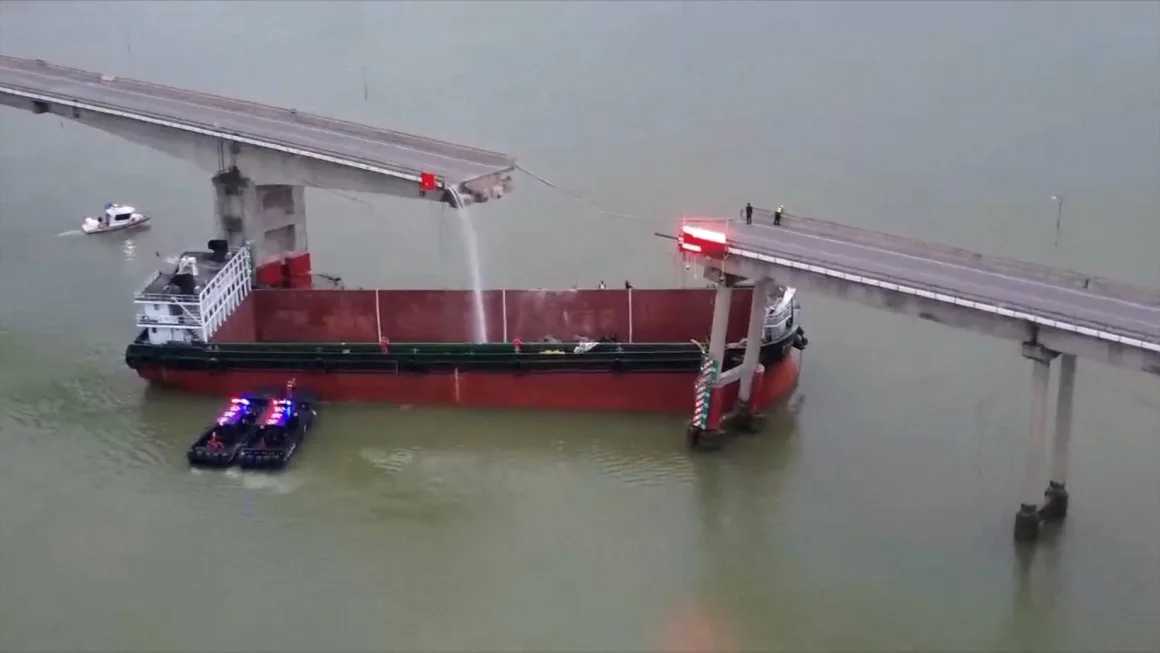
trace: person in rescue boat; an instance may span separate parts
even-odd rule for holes
[[[207,448],[214,450],[218,450],[222,449],[224,445],[218,436],[218,432],[216,429],[210,433],[212,434],[206,444]]]

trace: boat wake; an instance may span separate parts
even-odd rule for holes
[[[242,471],[236,468],[229,468],[223,474],[230,478],[240,479],[242,487],[247,490],[264,491],[271,491],[277,494],[289,494],[301,486],[303,482],[301,478],[294,477],[283,474],[274,474],[259,472]]]
[[[388,472],[397,472],[410,465],[417,458],[414,452],[403,450],[388,451],[381,449],[365,448],[360,450],[359,454],[361,458],[376,468]]]
[[[66,230],[55,235],[58,237],[65,237],[78,236],[83,234],[83,230],[79,229]]]

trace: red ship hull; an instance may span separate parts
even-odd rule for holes
[[[496,371],[446,371],[412,374],[312,370],[305,359],[301,370],[220,369],[215,371],[187,370],[152,364],[137,366],[137,373],[146,380],[196,393],[221,395],[280,385],[291,375],[324,400],[382,402],[395,404],[691,414],[697,372],[575,372],[519,373]],[[450,343],[471,341],[472,296],[468,291],[416,290],[297,290],[254,290],[212,339],[214,344],[247,343],[386,343],[393,348],[407,342]],[[613,337],[624,343],[676,343],[707,340],[712,319],[714,292],[703,289],[553,291],[489,290],[484,296],[490,342],[541,341],[548,336],[565,342],[585,338]],[[791,394],[798,377],[798,364],[788,341],[782,354],[755,376],[752,406],[758,410]],[[728,334],[731,343],[744,337],[752,289],[735,290]],[[738,388],[734,385],[719,389],[721,404],[731,406]]]
[[[544,375],[483,372],[437,373],[410,375],[345,373],[321,373],[302,371],[294,374],[300,387],[309,388],[323,399],[333,401],[383,402],[401,405],[453,406],[459,407],[662,413],[689,415],[693,410],[696,373],[556,373]],[[251,391],[255,388],[278,386],[285,383],[288,374],[274,371],[232,371],[214,372],[170,370],[158,367],[144,367],[137,370],[141,378],[190,392],[217,396]],[[789,396],[798,380],[798,364],[791,353],[779,364],[756,375],[752,401],[755,409],[760,410]],[[725,406],[731,406],[736,396],[736,385],[724,389],[721,399]]]

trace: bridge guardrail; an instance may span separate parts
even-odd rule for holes
[[[903,288],[909,288],[932,296],[928,298],[943,301],[934,295],[942,295],[952,300],[958,298],[969,304],[981,305],[1040,318],[1036,323],[1055,328],[1072,326],[1062,329],[1102,339],[1109,340],[1160,352],[1160,340],[1155,333],[1136,332],[1110,328],[1105,325],[1075,318],[1053,311],[1046,311],[1011,302],[1006,302],[925,282],[919,283],[893,275],[872,272],[840,264],[818,265],[801,260],[795,256],[782,253],[765,253],[730,247],[729,252],[743,257],[758,258],[765,257],[778,258],[798,264],[794,266],[811,271],[811,267],[823,272],[827,270],[844,275],[875,281],[885,289],[906,292]],[[1105,338],[1099,334],[1107,334],[1114,338]],[[1010,315],[1016,319],[1023,319],[1018,316]]]
[[[1088,274],[1080,273],[1002,256],[976,252],[960,247],[929,242],[913,237],[882,232],[844,223],[784,213],[782,222],[790,228],[796,222],[821,231],[829,231],[839,237],[854,234],[863,237],[861,242],[872,243],[871,239],[879,239],[887,243],[892,241],[969,260],[1016,273],[1030,279],[1056,284],[1062,281],[1077,289],[1094,290],[1116,298],[1152,306],[1160,306],[1160,291],[1139,285]],[[754,209],[761,217],[771,217],[773,213],[765,209]]]
[[[436,148],[442,154],[458,157],[468,154],[477,158],[489,159],[481,165],[493,165],[500,168],[516,165],[513,158],[501,152],[474,147],[389,129],[380,128],[344,120],[248,100],[244,100],[206,92],[187,89],[117,75],[109,82],[104,81],[99,73],[39,60],[32,60],[0,55],[0,63],[7,63],[18,69],[49,70],[61,75],[80,79],[84,81],[137,86],[151,90],[160,90],[189,98],[208,99],[217,102],[223,110],[236,110],[240,104],[245,108],[257,108],[304,121],[316,121],[324,125],[328,123],[362,134],[380,138],[386,134],[412,147]]]
[[[227,139],[232,136],[275,145],[286,150],[321,154],[333,159],[349,161],[418,179],[422,171],[342,153],[323,148],[313,147],[307,148],[293,142],[248,132],[230,131],[220,126],[196,120],[177,120],[172,117],[145,110],[121,108],[104,102],[78,98],[60,93],[48,92],[16,84],[0,84],[0,87],[6,87],[29,94],[62,100],[81,106],[90,106],[101,112],[111,115],[136,115],[146,117],[158,122],[195,128],[202,131],[225,135]],[[439,178],[442,182],[446,183],[445,179]]]

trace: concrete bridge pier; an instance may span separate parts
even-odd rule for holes
[[[764,277],[755,281],[751,302],[746,337],[746,346],[740,372],[737,403],[733,411],[728,417],[730,427],[742,431],[751,433],[759,430],[760,416],[751,409],[752,388],[759,362],[763,337],[764,320],[769,291],[773,281],[770,277]]]
[[[1056,408],[1055,430],[1048,486],[1045,492],[1040,491],[1047,454],[1046,430],[1051,363],[1060,354],[1037,343],[1023,343],[1022,355],[1032,361],[1033,383],[1031,421],[1025,472],[1024,498],[1015,519],[1014,537],[1017,542],[1031,542],[1038,539],[1041,522],[1062,520],[1066,516],[1069,498],[1066,489],[1066,475],[1069,464],[1076,366],[1075,355],[1063,355]]]
[[[305,198],[305,188],[301,185],[271,184],[256,184],[233,165],[212,178],[215,195],[215,225],[218,237],[227,240],[231,248],[244,246],[247,242],[252,244],[256,271],[256,283],[263,285],[301,288],[311,286],[311,262],[307,244]]]
[[[1063,520],[1067,514],[1069,498],[1066,488],[1066,478],[1070,461],[1070,444],[1073,421],[1073,412],[1077,358],[1074,354],[1062,354],[1060,358],[1060,375],[1056,408],[1054,441],[1052,447],[1052,461],[1048,487],[1045,493],[1045,502],[1040,512],[1042,519],[1049,521]]]
[[[697,389],[698,395],[693,419],[688,428],[688,441],[694,449],[717,450],[724,446],[727,435],[721,428],[722,415],[721,394],[717,381],[723,366],[733,288],[737,279],[723,274],[717,285],[707,355],[714,365],[715,372],[708,378],[700,378]],[[702,393],[700,385],[703,381],[707,386]]]

